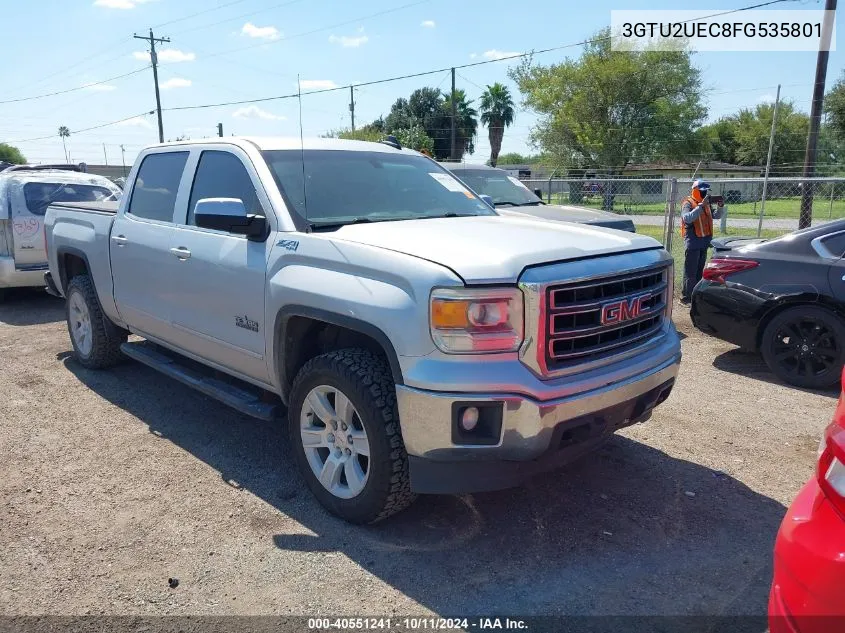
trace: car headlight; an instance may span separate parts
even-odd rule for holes
[[[443,288],[432,291],[430,303],[430,330],[433,341],[440,350],[447,353],[484,353],[517,351],[523,340],[523,294],[518,288],[473,288],[447,289]]]

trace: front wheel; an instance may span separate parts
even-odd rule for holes
[[[332,513],[353,523],[374,523],[406,508],[415,499],[410,489],[407,455],[401,438],[394,383],[387,362],[364,349],[344,349],[319,356],[308,361],[298,373],[292,387],[288,412],[289,434],[297,463],[312,493]]]
[[[774,317],[764,330],[761,347],[763,357],[770,370],[785,382],[800,387],[817,389],[829,387],[838,383],[845,360],[845,328],[837,315],[824,308],[813,306],[801,306],[787,309]]]

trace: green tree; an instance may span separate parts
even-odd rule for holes
[[[824,111],[828,118],[827,122],[832,132],[841,139],[845,139],[845,70],[842,75],[836,83],[831,88],[825,97],[824,104]]]
[[[515,112],[514,102],[507,87],[498,82],[488,86],[481,97],[480,103],[481,123],[488,127],[488,136],[491,148],[491,154],[489,162],[490,166],[496,166],[501,148],[505,128],[513,123]]]
[[[765,165],[767,159],[774,107],[772,103],[758,104],[754,109],[742,109],[735,117],[736,163],[743,165]],[[778,107],[772,158],[772,166],[792,164],[802,162],[809,128],[809,116],[796,110],[793,103],[786,101],[780,103]]]
[[[70,136],[70,132],[68,127],[64,126],[60,126],[58,129],[58,134],[62,141],[65,157],[65,163],[69,162],[68,156],[67,152],[65,139]]]
[[[734,118],[724,117],[713,123],[702,127],[697,133],[696,149],[701,149],[701,154],[709,159],[733,164],[737,164],[737,157],[738,143],[736,137],[736,122]],[[689,160],[696,159],[695,152],[690,152]]]
[[[536,66],[528,59],[508,72],[521,91],[525,105],[535,110],[541,117],[531,136],[532,142],[552,159],[556,167],[567,168],[573,167],[588,168],[605,174],[618,174],[629,163],[681,157],[688,153],[689,144],[695,142],[695,131],[706,118],[706,94],[700,83],[700,71],[692,65],[689,51],[612,51],[608,28],[598,34],[597,39],[586,45],[580,58],[549,66]],[[606,209],[612,207],[612,193],[605,200]]]
[[[0,143],[0,162],[3,162],[15,164],[22,164],[26,163],[26,159],[17,147],[12,146],[5,143]]]
[[[426,150],[429,154],[433,154],[434,150],[434,140],[428,136],[424,128],[420,124],[415,124],[408,128],[395,130],[394,129],[393,133],[401,145],[419,151]]]
[[[474,143],[478,125],[478,112],[471,106],[472,101],[468,101],[464,90],[459,89],[455,91],[456,125],[456,154],[455,159],[461,160],[465,153],[474,154]],[[442,106],[443,118],[443,124],[440,128],[442,141],[438,149],[437,138],[435,138],[435,153],[438,158],[449,158],[451,153],[451,131],[452,107],[451,94],[444,93],[444,98]]]

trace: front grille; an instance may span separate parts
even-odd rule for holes
[[[669,266],[663,266],[643,271],[580,282],[551,285],[546,290],[546,314],[542,325],[545,329],[546,363],[550,371],[621,353],[655,335],[662,327],[666,315]]]

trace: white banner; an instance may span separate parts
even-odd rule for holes
[[[655,50],[726,51],[817,51],[821,48],[835,52],[836,26],[834,16],[830,16],[830,34],[824,33],[825,14],[825,10],[752,10],[727,13],[723,10],[611,10],[612,50],[639,50],[650,48]]]

